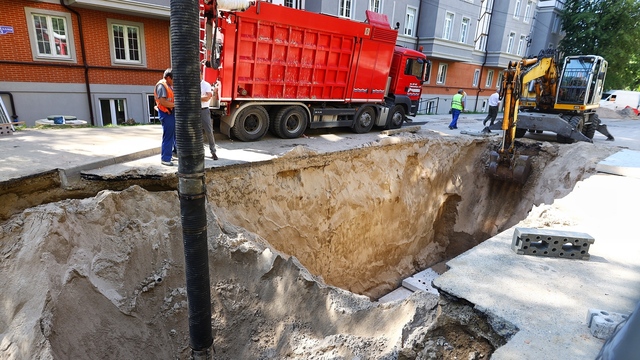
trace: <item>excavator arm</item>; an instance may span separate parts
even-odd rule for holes
[[[524,184],[531,173],[531,159],[527,156],[517,154],[515,150],[515,141],[517,128],[518,112],[520,105],[520,99],[524,91],[523,86],[532,80],[540,78],[550,79],[549,72],[555,72],[555,64],[552,58],[531,58],[509,63],[508,67],[503,74],[503,80],[500,97],[504,100],[505,105],[501,129],[504,131],[499,149],[490,153],[488,172],[492,177],[506,181],[511,181]],[[537,86],[536,97],[542,96],[541,86]]]

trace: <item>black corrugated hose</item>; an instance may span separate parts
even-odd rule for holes
[[[171,0],[170,5],[172,59],[178,156],[179,193],[185,258],[185,266],[189,319],[190,345],[192,349],[192,359],[210,359],[213,341],[211,321],[211,308],[207,237],[207,221],[205,209],[206,198],[204,172],[204,152],[202,127],[200,117],[199,32],[199,0]]]

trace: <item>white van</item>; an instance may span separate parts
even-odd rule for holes
[[[615,110],[621,110],[627,107],[627,106],[637,110],[640,105],[640,92],[635,91],[615,90],[603,92],[602,96],[602,100],[600,102],[601,107],[610,109]]]

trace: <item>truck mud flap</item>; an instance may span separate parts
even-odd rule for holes
[[[579,131],[573,128],[563,119],[557,114],[527,113],[519,113],[518,115],[517,128],[529,130],[549,131],[574,140],[579,141],[592,142],[592,140],[588,138]],[[501,122],[497,122],[488,128],[491,130],[501,130]]]

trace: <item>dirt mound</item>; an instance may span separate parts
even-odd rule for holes
[[[3,293],[3,306],[0,312],[0,354],[3,359],[89,359],[100,353],[101,358],[161,359],[189,357],[187,306],[178,197],[175,192],[150,193],[136,186],[121,192],[104,191],[94,198],[64,201],[31,208],[3,224],[0,239],[0,287]],[[214,340],[217,359],[273,359],[282,358],[305,359],[318,358],[349,359],[356,358],[395,359],[404,347],[421,349],[424,339],[427,328],[434,326],[437,297],[424,293],[416,293],[403,302],[384,304],[370,302],[368,298],[326,285],[303,268],[295,258],[279,254],[258,237],[232,225],[220,222],[209,207],[208,222],[210,273],[212,287]]]
[[[596,110],[596,112],[600,118],[608,119],[638,119],[638,115],[630,108],[626,108],[619,110],[614,110],[606,108],[600,107]]]

